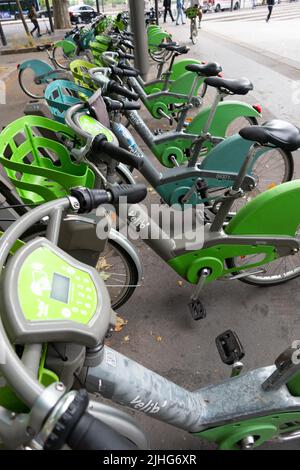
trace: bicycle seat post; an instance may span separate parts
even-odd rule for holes
[[[170,79],[172,72],[172,70],[175,59],[178,55],[175,51],[172,54],[172,55],[168,69],[165,73],[165,77],[164,81],[163,90],[161,91],[166,91],[168,88]],[[167,50],[166,51],[167,53]],[[165,61],[164,62],[165,64]]]
[[[198,158],[200,152],[207,137],[216,112],[218,104],[222,101],[225,94],[219,91],[215,94],[215,98],[211,107],[208,118],[200,135],[198,141],[197,145],[195,145],[193,154],[189,161],[188,165],[189,167],[193,167],[196,165]]]
[[[198,80],[201,78],[196,74],[192,85],[191,90],[186,103],[183,109],[179,114],[179,116],[178,123],[176,128],[176,132],[181,132],[184,126],[185,120],[189,110],[192,106],[192,101],[197,86]]]
[[[222,201],[218,212],[210,228],[210,232],[217,232],[222,229],[225,220],[230,210],[235,199],[241,197],[242,193],[241,187],[244,179],[247,173],[247,169],[249,165],[252,161],[260,145],[255,142],[250,148],[243,163],[234,183],[230,190],[228,191]]]

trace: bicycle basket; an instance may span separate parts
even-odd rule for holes
[[[74,80],[76,84],[88,89],[92,90],[96,90],[97,88],[93,83],[88,73],[88,70],[96,67],[96,65],[92,63],[86,61],[80,60],[75,60],[71,62],[70,66],[70,70],[73,76]]]
[[[91,90],[87,89],[67,80],[57,80],[50,83],[47,87],[45,91],[44,96],[47,102],[53,116],[55,120],[64,124],[65,122],[65,114],[68,109],[72,106],[86,100],[91,97],[93,93]]]
[[[0,162],[20,197],[25,204],[39,204],[68,195],[73,187],[81,186],[93,188],[95,179],[94,174],[86,164],[75,162],[63,142],[67,140],[74,140],[75,136],[73,131],[63,124],[38,116],[24,116],[7,126],[0,135]]]
[[[186,13],[187,18],[192,19],[197,17],[199,12],[199,10],[197,6],[193,6],[195,7],[190,7],[185,10],[185,15]]]

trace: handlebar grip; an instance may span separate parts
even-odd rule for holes
[[[108,111],[126,111],[139,110],[141,107],[140,103],[128,101],[124,102],[125,101],[114,100],[108,97],[103,97],[106,107]]]
[[[125,53],[124,53],[120,51],[118,51],[119,56],[124,59],[130,60],[134,60],[135,58],[133,54]]]
[[[134,50],[134,45],[129,41],[125,39],[123,42],[123,45],[129,49],[132,50]]]
[[[87,188],[82,188],[78,187],[80,188],[75,188],[71,189],[71,196],[75,197],[78,201],[80,206],[78,213],[88,213],[97,208],[101,205],[111,202],[111,195],[105,190],[91,190]]]
[[[140,74],[140,70],[135,68],[135,67],[132,66],[127,64],[123,59],[121,59],[118,64],[118,67],[122,69],[130,70],[131,71],[135,71],[138,76]]]
[[[115,82],[114,81],[110,81],[107,86],[107,91],[110,93],[115,93],[119,95],[123,96],[131,100],[136,101],[139,99],[139,96],[135,93],[119,85]]]
[[[126,111],[140,110],[141,108],[141,107],[140,103],[136,102],[123,102],[123,110]]]
[[[133,70],[129,68],[113,66],[111,69],[114,74],[123,77],[121,76],[130,77],[136,77],[138,74],[136,70]]]
[[[127,198],[127,204],[137,204],[145,199],[147,195],[147,188],[144,184],[140,183],[138,184],[124,184],[115,186],[111,186],[109,190],[112,194],[113,200],[114,203],[118,203],[121,197]]]
[[[101,161],[101,155],[98,153],[104,152],[113,159],[119,162],[129,166],[133,167],[139,171],[142,167],[144,162],[142,158],[135,155],[124,149],[119,147],[114,144],[107,142],[106,137],[100,133],[94,140],[92,145],[91,152],[92,157],[98,159],[98,154]]]
[[[101,421],[94,417],[88,413],[85,413],[79,420],[67,440],[67,443],[70,448],[74,450],[132,450],[137,449],[135,444]]]

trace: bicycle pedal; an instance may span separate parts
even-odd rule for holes
[[[217,336],[215,342],[222,361],[224,363],[227,365],[232,365],[238,361],[239,361],[244,357],[245,353],[244,349],[239,339],[237,334],[232,330],[228,330],[223,333]]]
[[[188,306],[190,310],[190,312],[194,320],[197,321],[206,317],[206,310],[204,306],[200,300],[198,299],[192,299],[188,304]]]

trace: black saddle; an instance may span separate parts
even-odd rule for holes
[[[292,124],[285,121],[275,119],[265,123],[262,125],[256,125],[244,128],[239,131],[240,136],[245,139],[250,141],[257,142],[262,145],[273,145],[286,151],[294,151],[300,148],[300,129]]]
[[[208,85],[216,88],[227,93],[239,95],[246,95],[249,91],[253,90],[253,85],[247,78],[233,79],[226,79],[219,77],[211,77],[204,80],[207,85]]]
[[[200,76],[213,77],[217,75],[222,72],[222,67],[217,63],[215,63],[211,62],[213,63],[201,64],[190,64],[185,67],[186,70],[189,71],[197,73]]]
[[[172,43],[162,43],[158,46],[161,48],[169,51],[174,52],[179,55],[185,54],[189,52],[189,48],[188,47],[183,45],[178,45],[180,44],[174,42]]]
[[[180,45],[179,44],[175,42],[171,42],[165,43],[163,42],[159,44],[158,47],[162,49],[166,49],[166,48],[171,46],[175,47]]]

